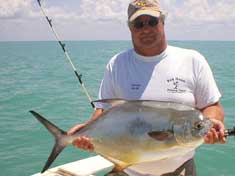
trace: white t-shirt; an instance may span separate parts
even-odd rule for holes
[[[211,70],[205,58],[199,53],[197,51],[170,46],[167,46],[166,50],[159,55],[151,57],[145,57],[138,54],[132,49],[116,55],[111,59],[107,65],[103,80],[102,80],[99,93],[99,99],[105,99],[120,98],[130,100],[151,100],[176,102],[186,104],[201,109],[219,101],[221,95],[218,89]],[[136,171],[143,174],[150,174],[157,173],[160,175],[164,173],[172,172],[185,162],[193,157],[194,152],[190,152],[184,156],[172,158],[167,160],[156,161],[153,163],[143,164],[139,164],[139,166],[132,166],[125,171],[131,175],[137,175]],[[99,103],[95,107],[106,109],[107,105]],[[146,166],[152,166],[151,169]]]

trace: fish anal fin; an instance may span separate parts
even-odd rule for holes
[[[132,164],[129,164],[127,163],[114,158],[101,155],[101,156],[105,158],[113,163],[114,163],[114,169],[113,167],[112,172],[119,172],[123,171],[123,170],[131,165]]]
[[[122,171],[123,172],[110,172],[104,175],[105,176],[129,176],[129,175]]]
[[[160,141],[164,141],[169,139],[172,138],[173,134],[172,132],[168,131],[152,131],[148,133],[149,136],[154,139]]]
[[[126,168],[130,166],[131,165],[126,164],[120,165],[120,162],[119,164],[115,164],[115,166],[112,171],[113,172],[120,172],[124,170]]]
[[[186,174],[186,170],[184,169],[180,174],[179,176],[185,176]]]

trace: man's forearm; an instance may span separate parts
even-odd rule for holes
[[[224,112],[223,108],[219,102],[218,103],[211,105],[201,110],[201,111],[203,114],[205,116],[209,118],[214,118],[212,119],[221,120],[219,121],[224,122]]]
[[[94,121],[99,118],[102,113],[103,113],[103,109],[99,108],[100,109],[96,109],[94,113],[93,113],[91,117],[87,122],[85,125],[92,123]]]

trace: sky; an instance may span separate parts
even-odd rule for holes
[[[54,27],[59,34],[62,40],[130,40],[130,33],[127,24],[127,9],[129,0],[42,0],[42,5],[48,14],[53,20]],[[235,0],[222,0],[218,1],[214,0],[160,0],[162,10],[168,14],[165,26],[167,40],[235,40]],[[41,12],[36,0],[0,0],[0,41],[43,41],[54,40],[53,34]]]

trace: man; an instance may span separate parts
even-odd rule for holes
[[[212,119],[214,126],[205,138],[205,144],[225,143],[224,132],[224,124],[223,126],[224,116],[223,109],[219,102],[221,95],[216,85],[213,75],[209,66],[204,57],[196,51],[169,46],[167,43],[164,28],[165,15],[161,12],[158,0],[136,0],[129,3],[128,12],[128,23],[132,38],[134,48],[114,56],[107,65],[105,74],[100,88],[99,99],[106,99],[119,98],[131,100],[135,100],[142,99],[147,100],[170,101],[187,104],[195,107],[201,110],[204,115]],[[162,175],[166,176],[183,174],[189,176],[195,176],[196,172],[193,159],[194,151],[183,156],[175,157],[150,163],[137,165],[129,168],[124,171],[130,175]],[[97,119],[106,107],[103,104],[99,104],[91,119],[86,124],[74,126],[67,134],[72,134],[79,130],[87,124]],[[84,136],[76,139],[73,144],[78,147],[92,152],[94,148],[90,141],[89,137]]]

